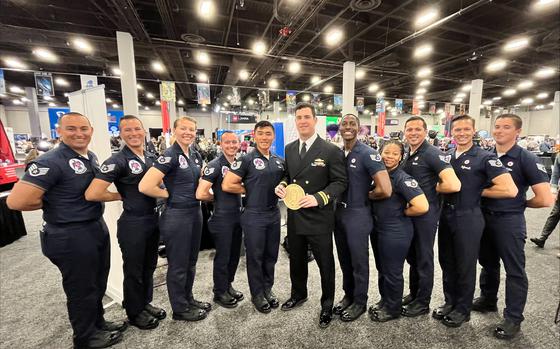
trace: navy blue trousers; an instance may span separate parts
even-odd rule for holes
[[[160,219],[160,230],[163,242],[165,243],[168,263],[168,270],[166,279],[169,297],[173,312],[185,312],[189,307],[189,303],[193,298],[192,289],[194,282],[196,271],[196,267],[200,246],[202,230],[202,214],[200,206],[184,209],[172,208],[167,207]]]
[[[340,206],[336,208],[335,217],[335,227],[334,234],[338,257],[343,275],[343,289],[346,295],[353,298],[353,302],[359,305],[366,305],[368,297],[369,275],[369,254],[368,239],[373,228],[373,218],[370,207],[354,208],[344,208]]]
[[[129,318],[134,318],[153,300],[153,275],[157,265],[159,236],[158,217],[156,214],[141,216],[135,216],[124,212],[119,219],[117,223],[117,236],[119,245],[122,253],[124,278],[123,285],[124,300],[123,305]]]
[[[213,290],[216,295],[224,294],[234,280],[240,257],[242,238],[242,230],[240,222],[240,214],[239,209],[231,212],[215,211],[209,220],[208,225],[214,241],[215,247],[215,254],[213,266],[213,279],[214,285]]]
[[[439,259],[443,274],[443,289],[446,304],[453,305],[454,309],[460,313],[466,315],[470,314],[476,282],[476,266],[482,234],[484,227],[484,219],[480,208],[465,210],[452,210],[444,208],[440,221],[438,242],[439,252]]]
[[[505,300],[506,306],[503,314],[505,318],[515,323],[520,323],[524,320],[523,313],[526,302],[528,289],[528,280],[525,270],[525,256],[524,249],[526,237],[526,225],[524,213],[496,215],[485,213],[484,217],[486,223],[481,242],[479,260],[482,270],[480,276],[480,286],[482,295],[491,301],[496,301],[500,282],[500,260],[502,260],[506,274],[506,296]]]
[[[246,251],[247,268],[248,280],[251,294],[253,298],[264,294],[264,290],[271,290],[273,286],[274,282],[275,265],[278,258],[280,239],[280,213],[278,207],[267,211],[249,209],[245,209],[241,216],[241,224],[244,234],[244,239]]]
[[[67,305],[69,318],[73,331],[74,343],[78,345],[85,344],[91,335],[104,324],[104,311],[102,301],[106,290],[110,264],[110,246],[108,229],[103,219],[83,223],[74,223],[58,225],[46,224],[40,233],[42,253],[61,271],[63,288],[67,298]]]

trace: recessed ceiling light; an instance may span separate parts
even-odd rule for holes
[[[55,83],[60,86],[69,86],[69,85],[68,81],[63,78],[58,77],[58,78],[55,79]]]
[[[529,80],[523,80],[525,81],[521,81],[517,86],[517,88],[521,90],[530,88],[534,85],[533,81]]]
[[[290,62],[288,66],[288,72],[292,74],[296,74],[300,72],[301,68],[301,64],[299,62],[295,61],[291,62]]]
[[[427,92],[426,88],[420,88],[416,90],[416,94],[422,95],[426,93]]]
[[[430,85],[431,83],[431,81],[429,80],[422,80],[421,82],[420,80],[419,86],[421,87],[425,87]]]
[[[330,110],[328,111],[333,110],[333,105],[332,104],[328,104],[327,106],[327,110]]]
[[[507,97],[508,96],[512,96],[516,94],[517,93],[516,89],[510,89],[512,88],[508,89],[507,89],[503,91],[502,95]]]
[[[144,110],[148,111],[146,110],[150,110],[151,109],[147,106],[145,106],[144,109]]]
[[[112,107],[115,108],[119,108],[119,105],[115,103],[116,104],[112,104]]]
[[[259,40],[260,41],[257,41],[253,44],[252,49],[253,53],[258,56],[262,56],[266,53],[267,47],[265,43],[263,41]]]
[[[544,105],[538,105],[534,108],[537,109],[544,109]]]
[[[279,83],[278,80],[274,79],[270,79],[268,82],[268,84],[269,88],[273,89],[277,89],[279,87]]]
[[[332,28],[326,33],[325,37],[325,41],[328,46],[334,46],[338,44],[343,39],[344,35],[343,31],[341,29],[337,28]]]
[[[151,66],[154,71],[160,73],[165,71],[165,67],[164,66],[161,62],[157,61],[153,61],[155,62],[152,62]]]
[[[200,82],[208,82],[208,75],[206,73],[202,72],[197,75],[197,80]]]
[[[424,96],[422,95],[416,95],[415,98],[417,100],[424,100]]]
[[[240,79],[244,81],[248,79],[249,77],[249,72],[247,70],[243,69],[239,71],[238,75]]]
[[[184,106],[184,101],[181,99],[180,98],[177,102],[177,104],[182,106],[183,104]]]
[[[27,65],[18,59],[13,57],[5,57],[3,60],[5,64],[9,67],[17,69],[27,69]]]
[[[121,71],[120,68],[116,67],[113,67],[112,70],[113,74],[119,76],[121,75]]]
[[[533,9],[539,11],[553,8],[558,9],[558,5],[560,2],[559,0],[538,0],[533,3]],[[555,6],[552,5],[557,5]]]
[[[522,100],[521,103],[525,105],[528,105],[533,103],[534,102],[533,98],[526,98]]]
[[[529,42],[529,38],[527,37],[523,37],[519,38],[513,39],[507,42],[503,47],[503,51],[508,52],[512,52],[517,51],[524,48],[528,46]]]
[[[323,90],[326,93],[331,93],[333,92],[333,88],[332,85],[326,85]]]
[[[323,103],[321,102],[319,102],[318,105],[321,109],[323,107]]]
[[[17,99],[15,99],[12,101],[14,105],[22,105],[24,104],[21,100]]]
[[[370,112],[370,110],[369,109],[365,109],[364,112],[364,114],[369,114]]]
[[[43,96],[43,100],[47,101],[51,101],[54,99],[52,97],[48,96]]]
[[[254,105],[255,101],[252,99],[248,99],[247,103],[250,105]]]
[[[156,100],[155,105],[160,106],[161,104],[162,103],[158,100]]]
[[[196,55],[196,60],[197,60],[199,64],[206,65],[210,64],[210,57],[207,52],[203,51],[198,51]]]
[[[312,85],[319,83],[321,80],[320,76],[314,75],[316,76],[312,76],[310,80]]]
[[[50,102],[49,101],[48,106],[52,107],[56,107],[56,104],[52,102]]]
[[[310,95],[306,94],[305,93],[302,97],[302,100],[306,102],[308,102],[310,99]]]
[[[227,98],[229,100],[233,99],[232,98],[232,96],[231,95],[227,95],[226,99]]]
[[[461,98],[456,98],[452,101],[455,103],[460,103],[464,100]]]
[[[413,57],[418,59],[427,57],[427,56],[431,54],[433,50],[433,46],[430,44],[424,44],[420,46],[419,46],[414,50]]]
[[[546,92],[542,92],[538,94],[537,94],[536,98],[539,99],[544,99],[548,97],[550,95]]]
[[[466,84],[461,87],[461,91],[467,92],[471,90],[472,87],[471,84]]]
[[[229,103],[228,102],[224,102],[222,105],[225,107],[228,107],[229,105]]]
[[[90,43],[86,40],[82,38],[76,38],[72,40],[72,42],[75,48],[79,51],[86,53],[91,53],[93,52],[93,48]]]
[[[500,100],[503,98],[499,96],[494,97],[492,99],[493,101]]]
[[[547,78],[554,75],[556,72],[556,70],[554,68],[550,67],[545,67],[540,69],[533,75],[538,78]]]
[[[355,74],[355,76],[356,80],[360,80],[364,78],[366,74],[366,71],[363,69],[356,69]]]
[[[52,62],[56,62],[58,59],[56,55],[51,51],[47,49],[43,48],[37,48],[32,51],[32,53],[40,59],[45,61]]]
[[[198,10],[198,16],[204,19],[207,20],[214,18],[215,6],[213,1],[209,0],[201,0],[199,3]]]
[[[24,93],[25,91],[19,87],[17,86],[11,86],[9,90],[11,91],[9,92],[16,93]]]
[[[368,86],[368,92],[375,92],[379,90],[379,85],[375,83],[373,83]]]
[[[149,99],[153,99],[155,98],[153,94],[149,92],[146,94],[146,97]]]
[[[136,85],[138,90],[143,90],[143,86],[140,84],[138,84]]]
[[[378,93],[377,91],[376,97],[379,98],[384,97],[385,95],[384,91],[379,91]]]
[[[110,98],[106,98],[106,103],[112,103],[112,100]]]
[[[554,106],[554,102],[551,102],[547,105],[551,106]]]
[[[432,74],[432,70],[428,67],[423,67],[418,70],[417,75],[418,77],[423,78],[431,75]]]
[[[414,23],[417,28],[423,27],[428,25],[432,23],[438,18],[439,14],[438,10],[434,8],[430,8],[421,12],[416,18]]]
[[[466,97],[466,93],[462,92],[458,92],[460,93],[456,93],[455,97],[462,98]]]
[[[507,66],[507,61],[506,61],[503,59],[497,59],[488,63],[488,64],[485,69],[489,72],[494,72],[502,70]]]
[[[493,101],[491,100],[485,100],[483,103],[483,105],[492,105]]]
[[[22,97],[20,100],[23,102],[29,102],[29,99],[25,97]]]

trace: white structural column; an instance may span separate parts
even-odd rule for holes
[[[31,135],[33,137],[41,137],[42,135],[39,114],[38,102],[36,93],[36,89],[32,87],[26,87],[25,90],[26,94],[26,98],[28,99],[27,105],[29,120]]]
[[[123,110],[125,115],[131,114],[139,117],[137,86],[134,55],[133,39],[130,33],[116,31],[119,64],[119,68],[121,72],[121,77],[120,77],[123,102]]]
[[[342,116],[349,113],[356,114],[354,103],[355,81],[355,62],[345,62],[343,65],[343,101]]]
[[[480,108],[482,100],[483,80],[481,79],[475,79],[477,80],[472,80],[471,84],[470,97],[469,102],[468,115],[475,119],[475,126],[476,130],[480,124]]]
[[[552,113],[552,131],[550,135],[552,137],[556,138],[557,141],[560,141],[560,91],[556,91],[554,95],[554,99]]]

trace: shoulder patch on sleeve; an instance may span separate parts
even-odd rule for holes
[[[382,161],[381,160],[381,156],[378,154],[370,154],[371,161],[372,160],[378,162]]]
[[[405,185],[412,188],[417,188],[418,186],[418,182],[414,179],[410,179],[412,180],[406,180],[404,181]]]
[[[212,174],[213,172],[214,174],[215,168],[211,167],[209,167],[207,166],[204,170],[204,175],[206,175],[207,176]]]
[[[545,165],[541,163],[536,163],[537,169],[545,173],[547,173]]]
[[[171,157],[161,156],[159,158],[158,156],[157,162],[160,164],[165,164],[170,163],[172,158]]]
[[[240,160],[236,160],[232,163],[231,168],[233,170],[238,170],[241,166],[241,162]]]
[[[442,162],[447,163],[449,164],[451,159],[451,155],[439,155],[439,158]]]
[[[100,172],[105,174],[106,173],[112,172],[115,168],[116,165],[114,164],[105,164],[100,167]]]
[[[492,160],[488,160],[488,162],[491,166],[496,167],[503,167],[503,165],[499,159],[490,159]]]
[[[40,167],[36,164],[35,163],[31,165],[28,170],[29,175],[34,177],[46,175],[50,168],[44,167]]]

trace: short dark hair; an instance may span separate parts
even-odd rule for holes
[[[268,127],[272,128],[273,132],[275,132],[274,127],[269,121],[265,120],[260,120],[262,121],[257,122],[254,127],[254,132],[259,128],[264,128]]]
[[[516,128],[517,129],[521,129],[523,124],[522,118],[515,114],[500,114],[496,119],[496,120],[504,118],[507,118],[512,120]]]
[[[64,114],[59,117],[57,123],[60,125],[62,121],[63,118],[67,116],[80,116],[85,117],[91,127],[91,123],[89,119],[84,115],[78,112],[69,112]]]
[[[451,121],[450,128],[453,129],[453,124],[457,121],[466,120],[470,120],[472,124],[473,128],[475,128],[475,119],[470,116],[466,114],[462,114],[464,115],[457,115],[453,117]]]
[[[121,123],[122,121],[131,120],[138,120],[142,125],[143,128],[143,123],[141,119],[134,115],[128,114],[129,115],[124,115],[124,116],[120,118],[119,123],[119,128],[121,127]]]
[[[426,131],[427,129],[427,124],[425,120],[422,117],[418,116],[411,116],[413,117],[409,117],[405,122],[405,129],[407,124],[408,123],[414,121],[422,121],[423,127]]]
[[[296,105],[294,113],[301,109],[308,108],[310,108],[312,112],[313,117],[316,118],[316,113],[314,105],[310,103],[304,102],[300,102]]]
[[[350,116],[354,117],[356,120],[359,127],[360,125],[360,120],[358,116],[352,113],[349,113],[345,114],[341,117],[340,122],[341,124],[342,122],[342,121],[345,117]]]
[[[405,149],[404,150],[404,145],[400,140],[393,138],[384,141],[380,149],[380,153],[382,153],[384,148],[388,145],[392,144],[396,145],[400,148],[401,154],[401,161],[403,160]]]

